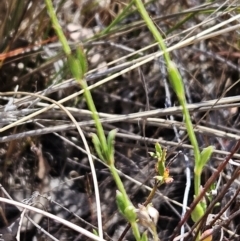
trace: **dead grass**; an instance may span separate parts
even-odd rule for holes
[[[90,132],[95,132],[94,126],[78,85],[71,79],[59,44],[54,37],[44,4],[37,1],[21,1],[21,5],[12,0],[0,2],[0,39],[0,59],[1,63],[0,76],[0,127],[2,128],[41,109],[41,114],[34,115],[15,126],[0,133],[0,146],[1,184],[14,199],[20,201],[30,198],[35,190],[46,196],[44,209],[84,228],[90,231],[97,225],[96,208],[90,169],[86,155],[82,149],[83,144],[75,127],[63,111],[56,106],[50,108],[46,101],[31,96],[7,95],[6,91],[13,91],[18,85],[18,91],[34,92],[61,102],[72,114],[80,124],[91,146]],[[160,240],[171,240],[173,232],[180,220],[186,180],[185,170],[188,165],[193,172],[193,155],[182,120],[181,110],[172,107],[178,106],[177,99],[169,86],[163,59],[160,55],[154,58],[159,51],[152,37],[133,6],[122,17],[112,28],[102,34],[103,30],[121,13],[129,1],[112,1],[108,4],[98,4],[93,1],[54,1],[60,22],[73,48],[82,43],[88,57],[89,70],[86,76],[106,132],[115,128],[119,129],[116,141],[116,167],[121,171],[126,188],[135,206],[144,202],[152,185],[154,162],[147,153],[153,149],[156,140],[168,149],[168,160],[181,150],[189,159],[188,164],[180,154],[170,167],[170,173],[174,180],[172,184],[161,187],[153,201],[154,206],[159,210],[158,232]],[[213,34],[218,30],[213,30],[200,41],[197,37],[189,44],[178,47],[170,53],[179,68],[184,80],[187,97],[199,143],[201,148],[211,145],[215,145],[215,153],[205,169],[202,181],[203,186],[212,174],[228,155],[239,138],[239,53],[239,33],[238,28],[230,32],[229,28],[239,25],[239,18],[217,29],[224,31]],[[169,47],[173,47],[187,39],[228,20],[238,14],[240,5],[237,1],[217,1],[213,3],[198,1],[150,1],[146,7],[159,29],[164,34]],[[213,240],[239,240],[240,231],[239,222],[239,175],[234,164],[228,164],[222,173],[217,185],[217,194],[212,199],[219,198],[219,205],[210,210],[210,214],[216,214],[227,207],[223,214],[212,225],[214,232]],[[106,167],[96,160],[95,165],[98,178],[102,205],[102,216],[106,240],[118,240],[126,224],[116,210],[115,197],[115,187]],[[52,220],[41,218],[37,223],[59,240],[87,240],[84,236]],[[2,204],[0,233],[8,232],[6,228],[15,220],[16,226],[10,234],[16,235],[19,213],[18,209]],[[31,145],[42,146],[42,156],[51,170],[44,174],[46,178],[38,178],[40,158],[31,151]],[[24,229],[21,235],[21,240],[46,240],[51,239],[34,229],[28,230]],[[185,232],[190,231],[193,224],[189,218],[185,226]],[[193,185],[191,185],[188,202],[189,206],[193,198]],[[27,48],[41,44],[40,48],[27,51]],[[239,154],[235,153],[234,161],[240,160]],[[130,232],[125,239],[133,240]],[[202,230],[208,229],[208,225],[201,225]],[[194,240],[191,235],[183,240]],[[223,188],[229,184],[228,190]],[[40,43],[49,39],[47,43]]]

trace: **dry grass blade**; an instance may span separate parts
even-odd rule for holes
[[[83,97],[83,92],[69,74],[63,53],[52,28],[43,2],[28,0],[2,0],[0,4],[0,83],[0,183],[15,200],[29,199],[39,183],[39,163],[38,156],[31,152],[31,142],[42,147],[42,158],[48,162],[51,169],[48,174],[51,187],[48,194],[55,202],[48,204],[48,212],[62,217],[72,223],[76,232],[44,217],[37,225],[48,231],[57,240],[79,241],[87,238],[78,233],[77,225],[83,227],[90,239],[97,237],[92,234],[92,227],[97,227],[97,215],[101,215],[106,240],[118,240],[126,224],[117,211],[115,204],[115,192],[116,188],[106,167],[94,154],[89,134],[96,131],[89,111]],[[169,240],[181,218],[182,208],[188,210],[193,200],[193,179],[186,178],[191,184],[186,203],[182,206],[186,181],[185,170],[190,170],[192,176],[194,169],[192,148],[186,135],[186,130],[181,108],[175,94],[170,87],[166,74],[167,70],[160,51],[133,4],[128,5],[131,1],[71,1],[53,0],[58,18],[73,52],[80,43],[86,52],[89,68],[85,78],[89,86],[106,134],[113,129],[118,128],[115,144],[115,155],[117,170],[121,177],[134,205],[144,202],[152,188],[152,180],[155,162],[149,157],[148,152],[152,152],[156,141],[168,150],[167,162],[180,151],[190,160],[185,163],[180,154],[169,167],[170,175],[174,180],[172,184],[160,187],[152,203],[160,211],[160,218],[157,224],[158,236],[163,241]],[[213,197],[210,190],[206,190],[207,208],[206,217],[219,214],[210,224],[204,218],[198,227],[188,220],[183,235],[176,233],[178,241],[194,240],[196,229],[201,227],[201,232],[213,229],[213,241],[221,239],[218,233],[222,235],[223,240],[238,240],[240,235],[239,216],[239,182],[233,171],[239,167],[240,154],[236,153],[220,174],[219,168],[230,153],[234,144],[240,139],[239,124],[240,85],[239,80],[239,44],[240,8],[239,1],[154,1],[144,1],[149,14],[163,36],[172,60],[176,63],[184,80],[187,102],[200,150],[212,144],[215,148],[212,158],[205,167],[202,177],[202,186],[207,183],[215,173],[216,183],[210,187],[218,193]],[[5,199],[1,198],[2,216],[6,222],[0,222],[0,233],[7,230],[11,222],[20,213],[12,207],[2,203]],[[22,241],[38,240],[45,238],[33,230],[26,230],[19,233]],[[101,214],[96,212],[95,188],[98,184],[100,201]],[[91,157],[94,161],[97,182],[88,181],[94,174],[93,166],[88,161]],[[82,178],[72,180],[71,172]],[[130,231],[124,238],[132,240]],[[220,197],[219,206],[213,204]],[[81,131],[85,141],[78,137]],[[13,92],[17,85],[19,92]],[[82,147],[89,145],[88,151]],[[61,205],[65,208],[59,211]],[[7,195],[2,191],[2,196]]]

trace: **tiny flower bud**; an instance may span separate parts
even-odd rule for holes
[[[158,220],[159,216],[159,212],[150,204],[146,207],[140,204],[138,204],[139,209],[137,211],[138,216],[140,224],[150,229],[154,228],[153,227],[154,225],[155,227]]]
[[[151,205],[153,204],[149,204],[148,206],[147,204],[147,210],[150,217],[154,223],[156,225],[158,221],[159,217],[159,211],[158,213],[157,209],[156,209]]]

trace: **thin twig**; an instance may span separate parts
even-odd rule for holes
[[[47,217],[51,219],[55,220],[60,223],[80,233],[81,233],[87,237],[97,241],[106,241],[105,239],[99,238],[99,237],[84,229],[66,220],[55,215],[49,213],[40,209],[27,205],[26,204],[15,201],[0,197],[0,202],[2,202],[10,204],[16,206],[38,213]]]

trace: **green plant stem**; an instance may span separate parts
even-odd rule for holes
[[[82,79],[79,79],[79,77],[74,75],[74,77],[84,90],[84,95],[89,109],[92,113],[92,118],[94,119],[96,128],[97,129],[97,133],[103,148],[103,152],[105,153],[107,152],[107,148],[106,139],[102,125],[101,125],[97,111],[95,107],[91,93],[88,88],[86,81]],[[45,0],[50,18],[51,18],[53,26],[62,45],[64,51],[68,58],[70,56],[72,52],[67,40],[57,19],[51,0]]]
[[[158,186],[157,182],[155,180],[155,183],[153,187],[146,200],[143,204],[145,206],[146,206],[150,203],[151,203],[152,200],[157,190]]]
[[[156,192],[158,187],[157,182],[155,182],[154,186],[148,196],[146,200],[143,204],[145,206],[147,206],[152,200]],[[129,222],[128,224],[125,228],[118,241],[122,241],[128,231],[129,230],[131,226],[129,225],[131,225]]]
[[[130,223],[131,225],[132,231],[134,236],[137,241],[141,241],[141,237],[139,231],[138,226],[136,222],[132,222]]]
[[[56,15],[54,9],[53,5],[51,0],[45,0],[45,1],[48,11],[50,17],[54,28],[59,39],[63,47],[63,49],[65,53],[67,56],[71,54],[71,48],[70,48],[66,38],[59,23]]]
[[[103,152],[106,153],[107,153],[107,144],[105,134],[102,125],[100,121],[99,116],[94,103],[91,93],[88,88],[86,81],[82,80],[79,80],[80,84],[81,82],[82,87],[84,90],[84,95],[87,102],[87,103],[89,109],[92,113],[92,117],[95,123],[96,129],[97,129],[97,133],[103,148]],[[109,162],[112,160],[108,160]]]
[[[123,195],[125,200],[129,200],[128,201],[130,205],[131,203],[129,199],[125,189],[118,173],[114,165],[112,163],[110,166],[109,164],[109,169],[116,184],[118,189],[122,194]]]
[[[141,0],[134,0],[137,8],[145,22],[155,39],[158,43],[160,48],[163,51],[164,57],[168,70],[169,79],[174,90],[183,109],[183,113],[184,117],[189,138],[194,149],[195,165],[195,169],[199,165],[200,161],[200,152],[196,137],[194,131],[189,112],[186,105],[185,91],[184,90],[182,79],[178,70],[173,62],[171,61],[169,53],[167,51],[166,46],[161,35],[151,19],[148,14]],[[194,188],[195,196],[199,196],[200,184],[200,175],[197,175],[196,170],[194,170]],[[199,240],[199,234],[196,239]]]
[[[95,123],[99,140],[100,140],[103,153],[105,158],[107,158],[108,149],[106,137],[95,106],[91,93],[88,88],[88,86],[86,82],[81,76],[75,68],[70,68],[72,73],[76,80],[84,90],[84,96],[86,100],[89,109],[92,113],[92,117]],[[77,58],[72,55],[71,49],[63,32],[58,22],[51,0],[45,0],[48,11],[54,27],[58,37],[63,47],[65,53],[68,58],[68,63],[78,67],[82,67],[81,65],[81,61],[77,62]],[[105,160],[109,166],[110,171],[117,186],[119,190],[122,194],[124,198],[125,204],[127,204],[126,207],[132,207],[135,209],[128,197],[122,182],[117,172],[112,160]],[[134,235],[137,241],[140,241],[141,238],[136,221],[132,221],[131,224]],[[82,55],[83,59],[86,56]]]
[[[166,50],[166,46],[163,39],[158,30],[150,18],[141,0],[135,0],[136,5],[146,24],[153,35],[155,39],[158,43],[160,48],[161,48],[164,53],[164,58],[166,62],[166,65],[169,66],[171,61],[169,53]],[[185,97],[184,88],[181,89],[183,89],[182,93],[176,93],[178,97],[180,103],[183,109],[183,112],[186,124],[187,131],[192,145],[193,145],[195,158],[195,166],[200,160],[200,153],[199,148],[194,131],[193,132],[193,127],[190,116],[189,112],[186,106],[186,101]],[[200,179],[199,174],[197,177],[196,175],[195,190],[196,197],[199,193]],[[179,82],[179,85],[183,85],[181,79],[177,79],[176,82]]]
[[[170,61],[170,56],[168,52],[166,51],[166,47],[162,37],[159,33],[159,32],[155,25],[149,16],[144,6],[144,5],[141,0],[135,0],[135,3],[138,10],[145,22],[147,26],[153,35],[155,39],[158,43],[160,47],[164,53],[164,58],[167,65]]]
[[[194,149],[195,161],[195,168],[197,167],[197,163],[201,162],[200,161],[200,153],[198,144],[192,123],[189,112],[187,108],[186,101],[184,100],[180,103],[183,109],[182,111],[183,111],[184,116],[187,130],[189,138]],[[194,192],[196,197],[199,194],[200,190],[200,188],[201,176],[197,174],[195,170],[194,171]]]
[[[114,165],[112,163],[110,166],[109,164],[109,169],[116,184],[118,189],[122,194],[125,200],[128,204],[127,206],[128,206],[132,205],[133,206],[131,202],[129,199],[125,189],[118,173]],[[139,241],[141,238],[138,227],[136,220],[135,222],[130,223],[133,233],[133,234],[137,241]]]

